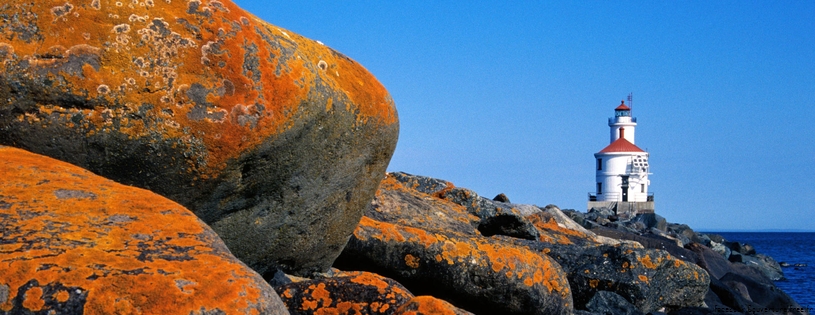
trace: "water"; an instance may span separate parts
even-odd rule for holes
[[[736,241],[753,245],[758,253],[769,255],[779,262],[786,262],[790,264],[803,263],[808,265],[805,267],[782,267],[786,280],[775,282],[776,286],[788,294],[801,305],[807,307],[815,307],[815,233],[758,232],[712,232],[722,236],[729,241]]]

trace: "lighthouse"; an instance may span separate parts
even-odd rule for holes
[[[613,210],[621,217],[632,217],[640,213],[654,213],[654,203],[653,194],[649,192],[649,153],[635,145],[635,129],[638,121],[631,114],[631,108],[622,101],[620,105],[614,109],[614,117],[608,119],[610,130],[610,144],[598,152],[594,154],[596,170],[595,191],[589,194],[588,208],[608,208]]]

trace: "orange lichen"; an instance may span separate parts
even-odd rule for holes
[[[562,293],[569,286],[565,276],[549,257],[539,255],[527,249],[505,244],[495,244],[483,239],[464,239],[452,238],[418,229],[377,221],[364,216],[354,234],[359,239],[363,240],[371,238],[386,242],[412,242],[428,250],[438,262],[444,262],[450,265],[460,265],[469,268],[488,268],[497,275],[502,275],[509,271],[518,279],[528,286],[542,285],[549,292],[557,291]],[[398,234],[401,238],[393,236]]]
[[[419,258],[416,257],[410,254],[407,254],[405,257],[405,262],[407,266],[414,269],[419,267]]]
[[[558,243],[566,245],[572,244],[570,237],[582,239],[588,239],[589,237],[583,232],[566,228],[559,226],[554,218],[546,216],[546,213],[543,212],[527,216],[527,219],[540,231],[540,241],[547,243],[551,243],[556,239]]]
[[[163,314],[187,313],[200,308],[230,310],[246,313],[269,302],[265,296],[272,291],[259,275],[230,255],[213,231],[204,225],[190,212],[179,205],[153,193],[107,180],[72,165],[9,147],[0,147],[0,195],[4,206],[0,206],[0,229],[7,231],[0,236],[3,244],[13,240],[18,247],[3,252],[4,272],[0,273],[0,284],[8,285],[11,299],[28,283],[39,283],[25,291],[24,306],[32,310],[43,307],[43,299],[50,298],[58,302],[71,301],[71,293],[86,295],[85,314],[112,314],[122,308],[137,308],[144,313]],[[43,286],[58,284],[72,290],[68,292],[61,289],[44,296]],[[175,303],[160,303],[169,299]]]
[[[381,279],[378,275],[371,273],[366,272],[362,273],[358,276],[351,278],[350,281],[354,283],[376,287],[380,294],[384,294],[387,289],[390,285],[386,282]]]
[[[596,288],[599,284],[599,280],[597,279],[592,279],[588,281],[591,288]]]
[[[29,27],[36,28],[38,40],[30,40],[5,30],[6,46],[12,47],[17,58],[30,64],[32,73],[64,80],[59,87],[62,91],[94,100],[101,100],[110,106],[136,107],[146,103],[154,105],[149,115],[163,118],[170,123],[147,126],[132,119],[122,124],[120,131],[137,139],[159,134],[166,138],[181,139],[190,136],[202,141],[207,148],[205,176],[211,176],[224,167],[226,161],[258,145],[265,139],[293,126],[293,119],[311,92],[323,92],[316,89],[316,81],[339,93],[327,97],[320,110],[336,110],[336,102],[345,102],[348,111],[356,114],[357,124],[393,125],[398,121],[393,102],[384,87],[361,65],[321,44],[263,22],[229,1],[165,1],[147,0],[137,5],[124,1],[118,2],[93,0],[90,5],[65,6],[33,5],[21,0],[6,0],[5,12],[29,16],[55,16],[54,12],[67,12],[54,19],[31,19]],[[112,127],[100,117],[105,108],[99,107],[88,111],[87,119],[97,131]],[[253,127],[238,123],[231,113],[256,116],[257,124]],[[255,112],[232,111],[243,104],[263,106],[264,110]],[[83,60],[78,67],[67,64],[70,60]],[[0,64],[0,71],[7,71],[7,61]],[[126,109],[121,118],[137,111]],[[173,128],[174,123],[186,128]],[[59,112],[71,112],[67,107]],[[174,115],[164,114],[169,109]]]
[[[396,314],[403,315],[453,315],[457,314],[455,307],[449,303],[431,296],[416,296],[407,303],[400,307],[396,312]]]
[[[650,255],[646,254],[646,255],[642,257],[638,257],[637,260],[645,267],[651,269],[655,269],[657,266],[658,265],[651,260]]]
[[[63,290],[59,290],[55,297],[58,302],[63,303],[69,300],[70,295],[67,291]]]
[[[646,282],[646,284],[649,280],[647,276],[643,275],[638,275],[638,279],[643,282]]]
[[[23,302],[23,306],[29,310],[34,311],[40,311],[45,304],[45,302],[43,299],[43,292],[42,288],[38,287],[33,287],[25,293]]]

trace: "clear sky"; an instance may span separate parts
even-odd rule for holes
[[[399,110],[401,132],[397,148],[388,170],[441,178],[490,198],[503,192],[514,202],[586,210],[587,193],[595,188],[594,154],[609,144],[608,120],[621,100],[633,92],[633,114],[638,120],[636,144],[650,153],[651,180],[657,212],[672,222],[686,223],[697,230],[815,229],[815,1],[506,1],[295,1],[284,3],[255,0],[236,0],[240,6],[272,24],[322,42],[361,63],[388,88]]]

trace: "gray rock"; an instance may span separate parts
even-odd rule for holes
[[[644,313],[639,310],[632,304],[620,295],[609,291],[598,291],[589,301],[586,305],[587,310],[596,314],[613,315],[644,315]]]
[[[635,248],[623,244],[614,246],[605,245],[581,249],[573,247],[554,247],[550,252],[567,271],[576,308],[582,308],[599,291],[605,290],[613,292],[623,297],[644,312],[656,311],[663,307],[679,308],[683,307],[698,306],[702,304],[709,285],[709,276],[704,270],[694,264],[684,262],[662,250]]]
[[[510,201],[508,197],[503,193],[501,193],[497,195],[492,199],[495,201],[506,203],[510,203]]]
[[[772,257],[762,254],[757,254],[753,256],[745,255],[741,256],[742,261],[741,262],[749,266],[753,266],[757,268],[766,276],[773,281],[777,281],[786,279],[784,276],[783,271],[779,263],[775,261]]]
[[[709,247],[714,251],[726,258],[730,256],[731,252],[731,250],[727,247],[720,243],[714,242],[716,241],[711,241],[711,243]]]
[[[663,232],[667,231],[667,220],[661,216],[653,213],[646,213],[642,214],[639,214],[630,220],[632,222],[641,222],[648,228],[655,228]]]

